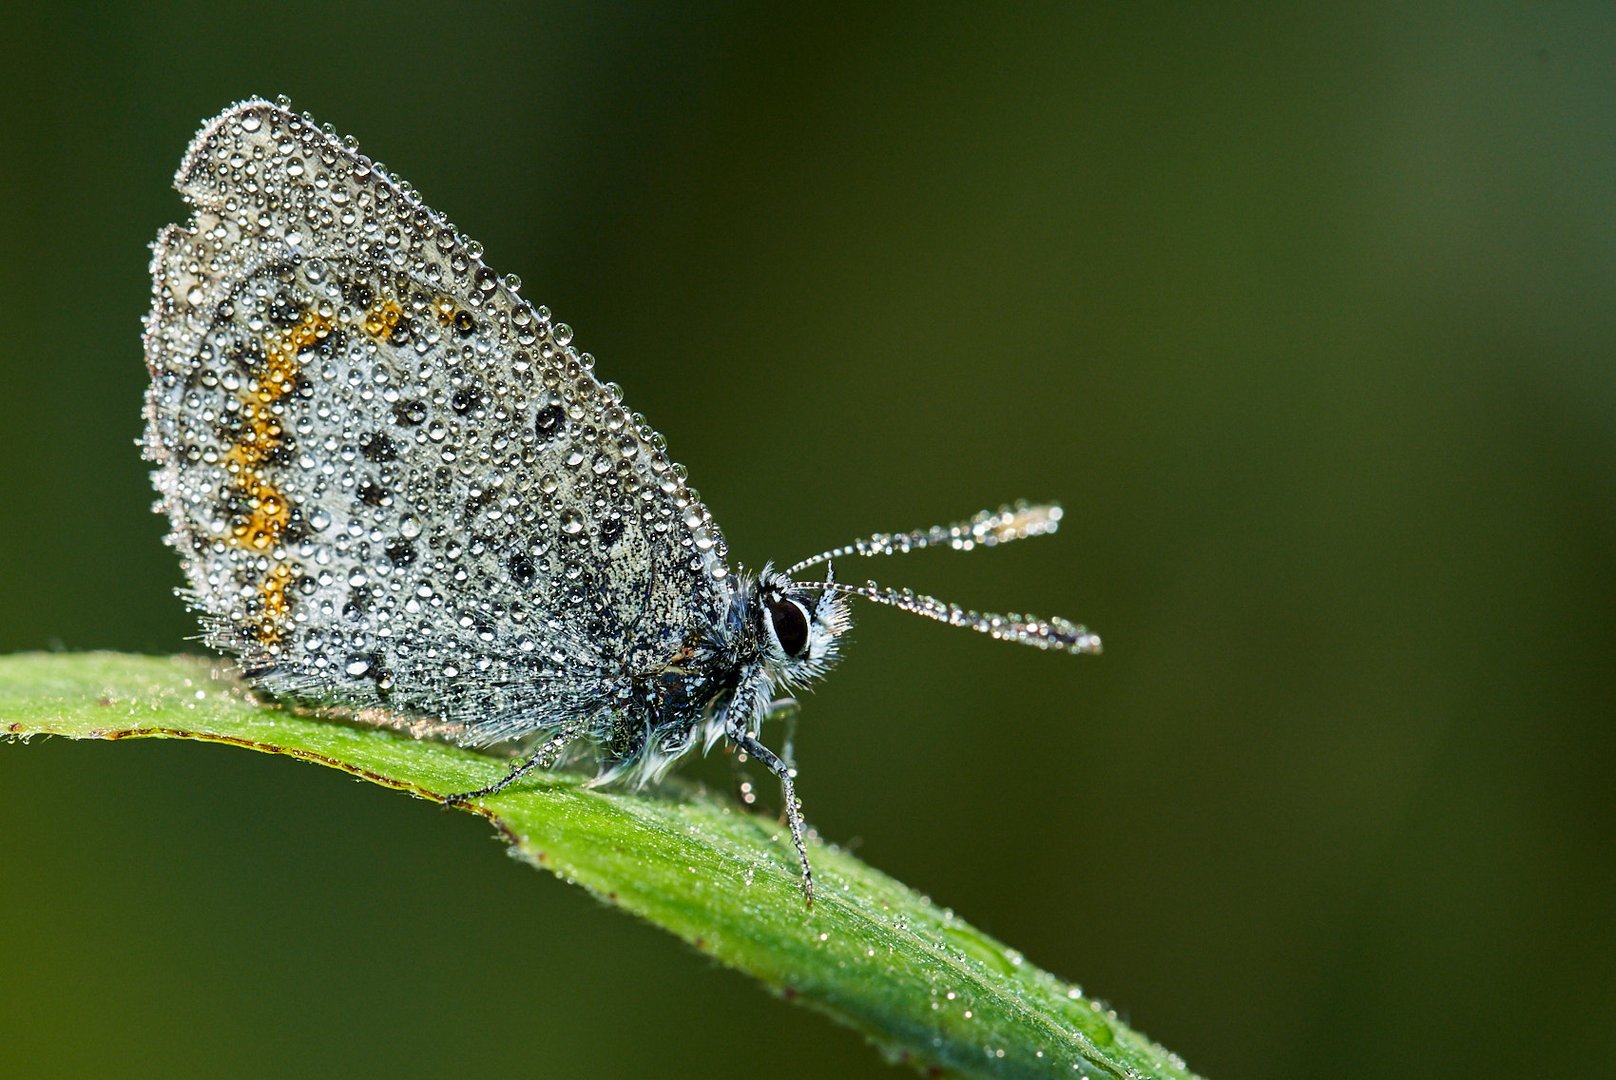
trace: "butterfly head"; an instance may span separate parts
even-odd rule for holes
[[[822,583],[800,583],[766,565],[758,581],[756,612],[758,638],[764,663],[779,682],[790,686],[821,677],[833,666],[839,657],[838,638],[852,626],[847,598]],[[834,584],[834,571],[828,566],[826,583]]]
[[[1058,505],[1020,503],[991,512],[984,511],[966,521],[903,534],[878,534],[800,561],[782,572],[767,566],[756,582],[755,601],[750,604],[764,668],[777,683],[792,685],[822,676],[838,658],[838,638],[852,626],[848,601],[852,596],[1020,644],[1079,654],[1100,652],[1100,637],[1066,619],[981,613],[907,590],[887,588],[872,582],[856,586],[835,581],[832,559],[899,554],[930,547],[971,550],[1055,532],[1063,513]],[[823,563],[827,571],[824,581],[799,580],[793,575]]]

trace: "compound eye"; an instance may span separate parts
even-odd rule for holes
[[[801,604],[791,600],[785,599],[770,604],[768,608],[775,638],[784,653],[791,658],[797,658],[803,655],[807,647],[809,632],[808,614]]]

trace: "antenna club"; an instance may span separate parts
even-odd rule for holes
[[[983,510],[967,520],[903,533],[878,533],[800,561],[784,571],[793,578],[802,571],[830,560],[852,556],[865,557],[900,554],[930,547],[945,547],[959,551],[967,551],[1036,536],[1049,535],[1057,531],[1063,512],[1059,503],[1032,504],[1022,501],[991,511]]]

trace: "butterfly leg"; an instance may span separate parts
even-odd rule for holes
[[[782,787],[788,825],[801,864],[802,888],[807,904],[812,907],[814,893],[812,874],[804,837],[804,827],[800,805],[795,793],[793,771],[781,758],[744,730],[731,730],[728,735],[739,749],[758,760],[778,778]]]
[[[769,702],[764,719],[780,718],[784,725],[781,750],[779,756],[791,770],[795,771],[795,762],[794,747],[797,723],[801,712],[801,705],[794,698],[782,698]]]
[[[551,736],[509,770],[505,776],[491,784],[475,790],[448,795],[443,798],[444,805],[457,806],[498,793],[516,782],[535,769],[548,768],[555,764],[565,746],[579,734],[580,727],[569,726]]]
[[[784,762],[788,769],[795,772],[794,745],[796,723],[800,713],[800,705],[795,699],[781,698],[770,702],[764,710],[762,722],[777,717],[782,718],[785,726],[781,749],[778,755]],[[735,779],[741,801],[749,806],[756,800],[741,758],[733,758]]]

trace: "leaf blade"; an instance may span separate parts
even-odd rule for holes
[[[896,1059],[971,1076],[1002,1077],[1062,1075],[1179,1077],[1191,1075],[1181,1060],[1129,1028],[1097,1003],[896,881],[835,848],[815,842],[812,852],[820,888],[815,907],[806,909],[798,887],[796,861],[783,826],[701,792],[675,798],[586,788],[576,774],[548,773],[465,808],[489,819],[522,858],[668,930],[725,965],[750,974],[785,996],[862,1031]],[[499,760],[379,727],[334,722],[255,703],[224,667],[199,659],[92,654],[0,656],[0,734],[20,739],[42,734],[74,738],[182,738],[217,742],[317,763],[426,799],[479,787],[504,772]]]

